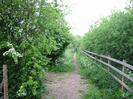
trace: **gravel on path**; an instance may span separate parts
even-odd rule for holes
[[[61,73],[63,74],[59,73],[61,74],[57,73],[50,73],[48,74],[47,83],[48,92],[47,93],[42,99],[81,99],[81,93],[86,90],[87,86],[86,81],[82,79],[81,78],[79,72],[79,66],[76,59],[76,54],[74,54],[74,60],[75,70],[71,73]]]

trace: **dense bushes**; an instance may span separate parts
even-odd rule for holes
[[[42,81],[45,77],[45,73],[44,68],[49,64],[53,64],[62,54],[65,49],[70,42],[69,35],[69,28],[64,20],[64,16],[62,12],[58,7],[53,4],[55,3],[48,3],[44,0],[3,0],[1,1],[0,2],[0,65],[1,67],[4,63],[8,64],[9,88],[9,98],[12,99],[41,99],[41,95],[43,91],[43,85]],[[4,57],[3,55],[4,52]]]
[[[116,58],[120,60],[121,60],[125,59],[128,63],[133,64],[133,45],[133,32],[132,34],[133,28],[133,14],[130,12],[116,12],[111,15],[111,16],[101,19],[99,23],[95,24],[91,29],[84,37],[82,40],[82,44],[81,42],[83,48],[100,54],[109,55],[112,57]]]
[[[129,63],[133,65],[133,32],[132,34],[133,28],[133,12],[132,14],[133,9],[132,4],[132,0],[131,0],[131,4],[127,11],[126,10],[122,12],[113,12],[112,15],[101,19],[99,22],[92,26],[89,32],[85,35],[81,41],[81,47],[82,49],[86,49],[90,51],[105,55],[110,55],[110,56],[120,60],[126,60],[128,64]],[[82,65],[81,70],[81,74],[91,81],[96,86],[98,86],[96,88],[92,88],[92,91],[95,91],[93,92],[88,92],[85,97],[90,97],[94,98],[95,95],[96,95],[95,99],[100,99],[99,97],[101,97],[101,99],[117,99],[125,98],[132,99],[132,93],[125,92],[121,93],[119,90],[119,85],[116,81],[111,78],[111,76],[106,73],[100,68],[98,68],[102,65],[98,64],[94,64],[90,61],[89,60],[89,64],[83,57],[81,63]],[[100,91],[95,90],[98,88],[99,90]],[[130,73],[132,74],[132,70]],[[98,94],[94,94],[95,93],[96,93]]]

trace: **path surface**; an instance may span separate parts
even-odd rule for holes
[[[79,65],[77,64],[76,57],[76,53],[74,56],[74,60],[75,70],[71,73],[60,74],[54,73],[49,73],[48,76],[47,87],[48,85],[48,91],[47,95],[44,96],[43,99],[81,99],[81,92],[85,91],[87,87],[87,85],[85,81],[80,78],[79,69]]]

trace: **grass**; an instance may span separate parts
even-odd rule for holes
[[[89,83],[89,88],[87,92],[83,93],[82,98],[83,99],[102,99],[101,96],[101,94],[98,88],[97,88],[92,84]]]
[[[48,71],[57,73],[61,73],[65,72],[63,73],[68,72],[72,72],[74,69],[73,61],[73,57],[74,53],[73,53],[72,49],[66,49],[65,54],[64,52],[63,56],[58,59],[56,64],[54,65],[56,66],[50,66],[48,67]]]
[[[125,99],[121,96],[123,96],[123,94],[120,90],[120,85],[108,74],[103,70],[100,67],[103,65],[96,64],[91,60],[84,56],[81,56],[80,55],[79,60],[81,67],[80,69],[80,73],[83,78],[88,80],[90,87],[89,87],[87,92],[84,93],[82,98],[85,99]]]
[[[64,64],[60,65],[62,64],[55,66],[53,66],[49,68],[49,72],[61,73],[65,72],[69,72],[73,71],[73,64],[69,63],[71,64]]]

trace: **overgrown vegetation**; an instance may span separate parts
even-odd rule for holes
[[[82,38],[81,43],[81,47],[82,49],[86,49],[90,51],[98,53],[98,54],[109,55],[112,57],[122,61],[123,59],[127,61],[126,62],[133,65],[133,49],[133,32],[132,34],[133,28],[133,1],[131,0],[129,5],[125,11],[121,11],[113,12],[111,16],[105,17],[91,27],[90,31]],[[90,91],[82,98],[87,99],[120,99],[125,98],[132,99],[133,96],[131,92],[130,94],[127,92],[122,92],[119,90],[120,86],[111,76],[103,71],[100,67],[102,67],[102,65],[98,64],[94,64],[94,61],[86,60],[87,59],[82,56],[80,58],[81,66],[82,64],[81,71],[81,75],[82,75],[97,87],[92,87],[92,91],[90,93]],[[129,73],[127,74],[132,75],[132,71],[128,72]]]
[[[90,31],[86,34],[82,40],[82,48],[92,51],[97,53],[106,55],[110,55],[110,56],[115,58],[121,60],[125,59],[128,63],[133,64],[133,49],[133,32],[132,34],[133,28],[133,13],[129,12],[130,11],[125,11],[123,12],[114,12],[111,16],[107,17],[104,18],[100,20],[100,22],[93,25]]]
[[[51,72],[70,72],[74,70],[73,59],[73,54],[74,52],[72,51],[74,50],[68,47],[62,56],[63,57],[58,58],[56,61],[55,66],[48,66],[48,70]]]
[[[41,99],[43,91],[45,91],[43,81],[46,77],[46,70],[54,72],[61,72],[72,71],[74,67],[72,63],[73,55],[74,52],[77,52],[80,44],[78,43],[80,37],[74,37],[69,34],[69,27],[64,19],[64,13],[60,8],[64,5],[58,5],[57,0],[54,0],[50,3],[47,2],[50,0],[1,0],[0,3],[0,67],[1,69],[3,64],[7,64],[8,66],[9,95],[9,99]],[[103,18],[99,22],[92,26],[91,30],[85,35],[81,41],[81,45],[82,49],[86,49],[100,54],[109,55],[117,59],[121,60],[126,59],[127,62],[133,65],[133,18],[133,1],[131,0],[130,4],[127,10],[122,12],[114,12],[111,16]],[[119,90],[119,84],[109,75],[102,70],[99,65],[94,64],[93,62],[82,56],[79,58],[81,65],[81,75],[87,79],[94,84],[94,87],[91,87],[91,92],[86,93],[86,95],[82,98],[87,99],[101,99],[119,99],[126,95]],[[72,41],[72,45],[69,46],[67,50],[65,50],[70,43]],[[132,94],[131,97],[127,94],[128,99],[132,98]],[[73,53],[71,48],[75,48]],[[132,75],[132,71],[130,74]],[[2,81],[1,77],[0,81]]]
[[[89,58],[88,60],[88,57],[82,56],[80,56],[79,60],[81,67],[81,76],[89,81],[90,85],[91,90],[90,88],[89,91],[85,93],[85,96],[84,94],[83,99],[121,99],[123,94],[122,93],[120,90],[120,86],[119,83],[118,83],[108,74],[103,70],[102,71],[102,67],[101,69],[102,65],[96,64],[93,60],[92,62]],[[91,84],[93,85],[91,88]]]
[[[9,99],[41,99],[41,97],[43,90],[43,85],[42,80],[44,80],[45,76],[45,70],[44,70],[47,65],[51,66],[51,65],[55,64],[56,60],[64,53],[65,49],[70,42],[71,41],[70,39],[69,28],[67,24],[64,20],[64,16],[63,12],[59,8],[57,2],[55,2],[47,3],[47,0],[4,0],[0,1],[0,66],[2,67],[3,63],[8,65],[9,89]]]

